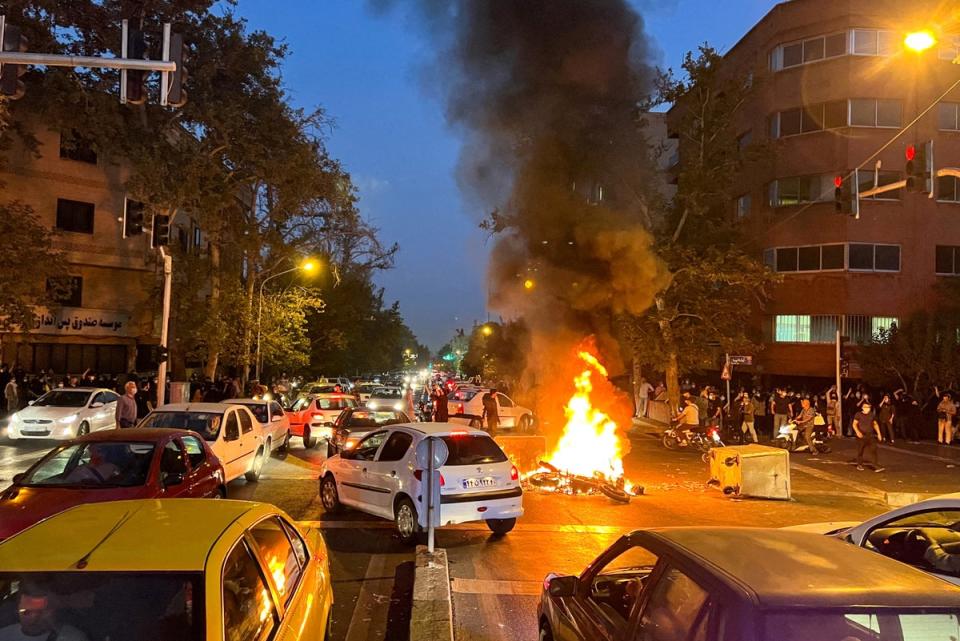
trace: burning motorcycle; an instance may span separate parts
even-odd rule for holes
[[[719,426],[709,426],[703,430],[698,428],[692,429],[688,426],[672,425],[663,432],[661,441],[664,447],[669,450],[675,450],[692,448],[702,452],[704,461],[707,460],[708,452],[715,447],[723,447],[725,443],[721,441]]]
[[[791,452],[802,452],[809,451],[809,447],[803,439],[796,421],[790,421],[780,427],[779,432],[774,438],[773,445]],[[815,424],[813,430],[813,442],[818,452],[827,453],[831,450],[827,443],[833,436],[832,431],[828,426]]]

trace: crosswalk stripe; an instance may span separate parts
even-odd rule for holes
[[[490,595],[505,595],[538,596],[544,587],[540,581],[501,580],[466,578],[458,578],[454,577],[451,582],[451,589],[454,593],[461,594]]]

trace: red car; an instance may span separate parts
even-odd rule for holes
[[[287,412],[290,424],[291,434],[302,438],[305,448],[312,448],[321,440],[331,443],[333,439],[334,425],[337,418],[343,410],[359,407],[356,397],[349,394],[337,393],[335,394],[323,394],[301,397]]]
[[[226,497],[224,470],[219,460],[196,433],[184,430],[133,428],[94,432],[68,442],[54,449],[25,472],[14,477],[13,484],[0,494],[0,540],[4,540],[35,523],[78,504],[130,499]]]

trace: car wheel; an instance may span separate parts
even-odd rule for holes
[[[538,641],[553,641],[552,633],[548,624],[545,623],[540,626],[538,638]]]
[[[317,444],[317,439],[311,435],[310,429],[307,427],[305,427],[303,433],[303,439],[304,447],[307,449],[313,448]]]
[[[419,537],[420,529],[417,519],[417,514],[416,509],[412,501],[408,498],[402,498],[398,503],[395,512],[395,523],[398,535],[402,543],[406,545],[412,545],[416,544]]]
[[[321,479],[320,488],[320,495],[322,504],[326,512],[335,513],[341,511],[343,506],[340,502],[335,479],[332,474],[328,474]]]
[[[218,499],[227,499],[227,488],[221,485],[217,489],[216,493],[214,494],[213,498]]]
[[[519,425],[519,431],[524,434],[533,432],[533,418],[529,415],[525,415],[520,418]]]
[[[291,435],[289,429],[285,434],[278,449],[279,452],[284,453],[288,452],[289,450]]]
[[[254,459],[253,464],[251,469],[245,473],[245,479],[249,482],[258,482],[261,474],[265,456],[262,446],[257,452]]]
[[[515,518],[511,518],[507,519],[487,519],[485,522],[489,529],[496,535],[502,536],[510,532],[515,527],[517,519]]]
[[[90,430],[88,422],[82,422],[79,426],[77,430],[77,437],[83,436],[89,434]]]

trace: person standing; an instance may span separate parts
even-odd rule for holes
[[[787,424],[792,413],[792,408],[790,402],[784,389],[780,388],[777,391],[770,405],[770,410],[774,417],[772,432],[773,438],[777,438],[779,431],[782,426]]]
[[[865,454],[870,461],[866,464],[876,472],[881,472],[885,469],[878,464],[878,442],[882,442],[883,438],[879,424],[869,402],[865,402],[860,407],[860,411],[853,417],[852,426],[858,440],[857,469],[863,472]]]
[[[637,417],[647,418],[648,414],[648,407],[650,396],[654,390],[653,386],[649,383],[645,377],[641,377],[637,390],[638,401],[639,401],[637,409]]]
[[[769,429],[768,422],[767,404],[762,397],[762,393],[758,390],[756,390],[751,400],[753,407],[753,412],[757,429],[766,433]]]
[[[6,408],[9,413],[16,412],[19,408],[19,401],[18,386],[15,377],[11,376],[4,387],[4,396],[6,403]]]
[[[953,436],[953,421],[957,412],[957,408],[953,401],[950,393],[944,393],[936,409],[938,418],[938,443],[945,444],[951,444]]]
[[[133,381],[129,381],[125,384],[124,395],[119,398],[116,405],[115,418],[117,429],[136,427],[138,413],[136,397],[137,393],[137,384]]]
[[[434,422],[448,422],[449,418],[448,398],[444,390],[440,385],[436,385],[432,394],[433,410],[433,418]]]
[[[881,401],[878,412],[878,420],[882,432],[885,432],[888,440],[891,444],[895,442],[894,419],[895,421],[896,410],[889,394],[884,394]]]
[[[817,411],[812,405],[810,398],[803,398],[801,401],[801,407],[796,418],[796,424],[802,433],[805,442],[811,455],[818,455],[819,453],[814,442],[813,436]]]
[[[493,388],[485,393],[482,398],[482,403],[483,409],[481,418],[486,422],[487,429],[491,437],[496,436],[499,425],[499,420],[497,396],[498,392],[497,388]]]
[[[739,410],[742,420],[741,433],[745,435],[749,434],[753,444],[758,442],[757,433],[755,429],[755,415],[756,407],[748,392],[744,391],[741,396],[741,400],[739,404]]]
[[[404,396],[407,416],[416,422],[417,419],[416,408],[414,399],[413,386],[407,386]]]

